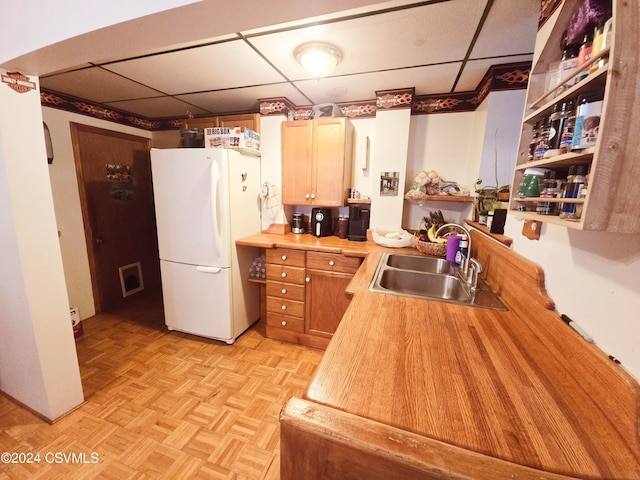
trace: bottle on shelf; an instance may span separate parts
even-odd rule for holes
[[[528,156],[527,161],[533,161],[535,156],[535,151],[537,147],[540,137],[540,122],[536,122],[533,128],[532,137],[529,145]]]
[[[565,129],[568,117],[568,102],[563,102],[560,106],[557,103],[554,107],[553,113],[550,116],[550,125],[548,143],[549,151],[545,154],[546,157],[559,154],[562,135]]]
[[[559,194],[558,186],[558,182],[556,179],[556,172],[552,170],[544,173],[543,189],[540,194],[540,198],[557,198]],[[543,215],[558,215],[558,203],[554,202],[546,202],[540,201],[536,208],[536,213]]]
[[[583,41],[580,47],[578,57],[578,70],[584,65],[589,62],[592,56],[593,44],[593,32],[586,32],[583,38]],[[576,77],[576,83],[580,81],[588,76],[590,71],[590,67],[580,70],[580,73]]]
[[[611,17],[605,21],[602,21],[595,27],[594,32],[592,50],[592,57],[597,55],[610,46],[613,22]],[[604,66],[608,60],[607,56],[605,56],[590,66],[590,73],[593,73]]]
[[[560,142],[559,146],[560,154],[562,154],[570,152],[573,139],[576,117],[576,113],[573,100],[570,100],[567,105],[566,120],[564,124],[560,138]]]
[[[578,61],[579,47],[574,45],[567,45],[567,32],[565,31],[561,40],[561,45],[562,55],[558,70],[558,75],[559,83],[562,83],[566,79],[574,75],[578,68]],[[568,81],[564,84],[556,91],[556,96],[575,84],[575,79],[573,79]]]
[[[603,103],[601,95],[597,97],[593,96],[581,96],[578,100],[578,105],[576,109],[576,117],[573,137],[571,147],[572,150],[588,148],[596,145],[599,131],[600,117]]]
[[[582,191],[585,181],[585,165],[580,165],[578,166],[571,166],[569,172],[563,191],[562,197],[574,199],[579,197]],[[566,219],[578,219],[579,215],[576,203],[567,203],[569,202],[561,204],[559,217]]]
[[[548,141],[551,124],[551,120],[548,116],[543,122],[540,130],[538,143],[537,143],[534,154],[534,160],[539,160],[543,159],[545,154],[549,149]]]

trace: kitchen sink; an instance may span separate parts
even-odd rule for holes
[[[379,263],[375,274],[369,288],[371,292],[426,299],[499,310],[508,310],[496,295],[480,278],[475,291],[464,281],[460,278],[461,274],[457,265],[440,258],[388,253],[384,253]]]
[[[444,258],[399,254],[392,254],[386,253],[386,265],[397,269],[424,272],[448,274],[452,274],[452,264]]]

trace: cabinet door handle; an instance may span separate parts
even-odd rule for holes
[[[281,291],[282,294],[286,294],[287,292],[287,291],[284,287]]]
[[[305,280],[306,283],[309,283],[310,281],[310,277],[306,277]]]
[[[287,324],[287,322],[285,321],[283,321],[281,322],[282,326],[286,326]]]
[[[284,262],[287,258],[287,257],[286,255],[282,255],[281,258]]]
[[[307,200],[310,199],[311,195],[310,197],[310,194],[307,193],[305,196],[305,197]]]
[[[335,264],[335,263],[332,259],[330,262],[329,260],[329,265],[332,266],[336,265]]]
[[[287,273],[286,272],[282,272],[281,276],[283,277],[281,278],[285,278],[287,275]]]
[[[287,307],[286,305],[282,305],[281,308],[284,312],[287,308]]]
[[[311,195],[311,199],[315,199],[315,194],[312,193]]]

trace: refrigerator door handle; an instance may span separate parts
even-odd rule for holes
[[[212,158],[211,169],[211,208],[213,228],[213,232],[214,246],[217,254],[220,255],[220,245],[221,241],[220,234],[220,227],[218,223],[218,197],[219,177],[218,164],[216,160]]]
[[[204,273],[211,273],[213,274],[220,273],[221,269],[220,267],[199,266],[196,266],[196,270],[199,272]]]

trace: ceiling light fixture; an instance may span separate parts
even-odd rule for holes
[[[308,73],[316,77],[324,77],[332,73],[342,58],[342,53],[334,46],[328,44],[317,42],[312,42],[301,45],[294,50],[294,55]]]

